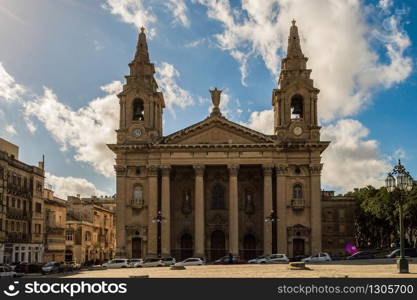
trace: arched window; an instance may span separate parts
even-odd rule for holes
[[[214,209],[225,209],[225,191],[223,186],[219,184],[217,184],[213,187],[212,192],[212,199],[211,208]]]
[[[135,99],[133,103],[133,120],[142,121],[144,120],[144,105],[143,100],[139,99]]]
[[[136,185],[133,192],[133,204],[137,206],[143,206],[144,202],[143,188],[142,185]]]
[[[303,199],[303,194],[302,185],[298,183],[293,186],[293,199],[298,199],[296,200]]]
[[[303,118],[304,101],[302,96],[298,94],[295,94],[291,99],[291,119],[294,119]]]

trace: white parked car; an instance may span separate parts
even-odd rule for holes
[[[169,257],[164,257],[166,258],[162,258],[162,262],[163,261],[165,266],[170,266],[175,264],[176,262],[175,258]]]
[[[270,255],[266,255],[260,256],[254,259],[248,261],[248,263],[253,264],[262,264],[284,262],[289,262],[289,260],[286,254],[274,254]]]
[[[13,271],[7,266],[0,266],[0,278],[12,278],[17,277],[17,273]]]
[[[108,269],[115,268],[128,268],[129,266],[129,260],[127,259],[114,259],[112,260],[111,260],[106,263],[102,264],[102,267],[105,268],[110,268]]]
[[[255,264],[264,263],[266,262],[266,258],[270,255],[263,255],[261,256],[260,256],[256,258],[248,260],[249,265],[250,264]]]
[[[143,261],[142,266],[143,267],[161,267],[166,265],[164,261],[160,258],[147,258]]]
[[[180,262],[176,263],[175,262],[175,266],[200,266],[204,264],[204,261],[200,258],[188,258]]]
[[[330,261],[332,260],[330,255],[327,253],[318,253],[320,254],[313,255],[305,258],[300,261],[304,262],[317,262]]]
[[[129,262],[130,267],[134,268],[141,267],[142,267],[143,259],[130,259]]]
[[[269,264],[277,263],[282,262],[289,262],[289,260],[286,254],[273,254],[267,257],[266,258],[266,263]]]

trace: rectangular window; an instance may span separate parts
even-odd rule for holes
[[[35,206],[35,212],[40,213],[42,212],[42,207],[41,203],[36,203]]]
[[[35,224],[35,233],[40,234],[41,232],[41,224]]]
[[[11,231],[14,232],[15,230],[15,225],[14,221],[11,221]]]

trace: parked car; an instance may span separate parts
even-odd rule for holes
[[[42,268],[43,264],[37,263],[20,263],[15,265],[14,265],[12,269],[13,270],[18,273],[40,273]]]
[[[289,262],[289,260],[286,254],[272,254],[266,258],[266,263],[268,264],[272,264],[282,262]]]
[[[263,256],[259,256],[253,259],[248,260],[248,263],[251,264],[257,264],[264,263],[266,262],[266,258],[270,255],[261,255]]]
[[[417,249],[413,248],[406,248],[404,252],[406,257],[417,257]],[[400,256],[400,249],[395,249],[389,254],[385,256],[388,258],[395,258]]]
[[[62,264],[58,262],[49,262],[43,266],[41,270],[42,274],[49,274],[63,272],[64,270]]]
[[[295,256],[291,258],[290,257],[290,262],[298,262],[303,261],[301,260],[305,258],[309,256],[304,255],[298,255],[296,256]]]
[[[370,252],[362,251],[360,251],[346,258],[349,260],[362,259],[373,259],[375,258],[375,254]]]
[[[286,254],[273,254],[269,255],[266,255],[260,256],[254,259],[248,261],[248,263],[255,264],[271,264],[281,262],[289,262],[289,260]]]
[[[66,263],[69,268],[73,270],[77,270],[81,269],[81,264],[80,264],[75,261],[67,261]]]
[[[117,268],[126,268],[130,267],[129,260],[127,259],[115,259],[111,260],[106,263],[102,264],[102,268],[106,268],[110,269]]]
[[[243,259],[242,259],[238,256],[233,256],[232,261],[231,263],[230,261],[230,257],[228,255],[220,258],[213,262],[215,264],[222,264],[220,265],[229,264],[243,264],[247,263],[247,261]]]
[[[129,266],[133,268],[140,267],[142,267],[143,259],[130,259],[129,262]]]
[[[175,266],[200,266],[204,264],[204,261],[200,258],[188,258],[180,262],[175,263]]]
[[[8,278],[21,277],[22,274],[21,273],[19,277],[19,274],[14,271],[9,267],[5,265],[1,265],[3,266],[0,266],[0,278]]]
[[[164,261],[165,265],[166,266],[170,266],[175,264],[176,263],[176,259],[171,257],[166,257],[161,259]]]
[[[331,256],[327,253],[323,252],[325,253],[318,253],[318,254],[307,257],[301,260],[303,262],[317,262],[330,261],[332,260]]]
[[[145,258],[145,259],[142,264],[142,267],[160,267],[165,266],[165,262],[160,258]]]

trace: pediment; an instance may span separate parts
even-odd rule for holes
[[[230,121],[222,117],[210,117],[205,120],[165,137],[162,143],[167,144],[243,144],[266,143],[272,143],[274,142],[272,138],[266,135]]]

